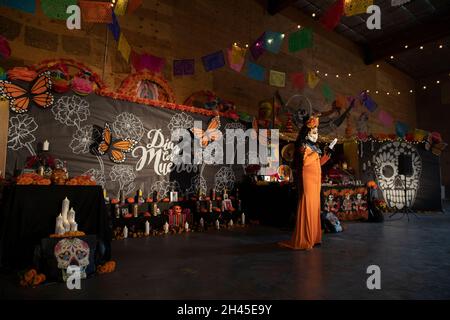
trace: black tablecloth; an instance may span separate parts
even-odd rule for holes
[[[97,238],[103,242],[106,260],[110,258],[110,246],[112,234],[110,219],[104,202],[102,188],[94,186],[13,186],[4,189],[3,203],[0,213],[0,259],[2,267],[17,268],[26,268],[32,264],[34,248],[42,239],[47,237],[55,231],[55,220],[61,211],[62,202],[66,196],[70,201],[70,205],[76,212],[76,221],[78,225],[78,230],[88,234],[97,235]]]

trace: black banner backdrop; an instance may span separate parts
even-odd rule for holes
[[[442,211],[441,187],[440,158],[424,148],[424,144],[413,144],[406,142],[386,142],[382,143],[373,141],[360,144],[358,152],[360,157],[360,167],[363,180],[366,181],[372,180],[376,181],[380,189],[378,194],[385,199],[389,206],[399,209],[403,208],[405,201],[405,184],[406,186],[406,199],[408,199],[408,203],[414,210],[425,211]],[[411,174],[407,174],[405,182],[404,176],[399,174],[399,162],[398,156],[401,154],[406,154],[411,156],[413,170]]]
[[[232,190],[235,185],[243,176],[244,170],[243,165],[181,165],[170,169],[172,146],[170,142],[171,131],[179,128],[190,129],[194,126],[194,121],[202,121],[204,131],[212,118],[197,114],[154,107],[92,94],[85,96],[79,96],[72,93],[61,95],[55,95],[55,102],[52,107],[44,110],[33,105],[27,113],[21,114],[10,113],[7,162],[7,174],[13,174],[16,161],[19,167],[24,166],[28,157],[39,152],[38,145],[47,139],[50,143],[50,154],[60,161],[66,161],[70,176],[89,174],[95,177],[98,184],[104,186],[110,197],[117,197],[121,189],[127,195],[132,195],[139,188],[143,190],[145,196],[157,190],[163,198],[172,190],[182,192],[188,191],[193,193],[201,190],[206,193],[213,189],[220,193],[225,189]],[[127,153],[125,162],[120,164],[112,162],[108,154],[102,156],[91,151],[95,140],[101,139],[101,133],[106,123],[110,124],[113,139],[135,139],[138,143],[132,153]],[[247,128],[242,124],[229,119],[221,118],[221,130],[224,135],[226,129]],[[150,158],[150,153],[154,153],[154,158]],[[224,160],[226,150],[224,146]]]

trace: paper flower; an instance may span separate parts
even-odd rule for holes
[[[112,126],[115,134],[117,138],[125,139],[128,138],[138,141],[141,139],[144,134],[144,129],[142,121],[138,117],[131,113],[123,112],[117,116],[115,121]]]
[[[89,152],[90,148],[90,147],[93,143],[94,142],[92,137],[93,131],[93,126],[91,125],[87,125],[83,127],[76,130],[76,131],[73,135],[72,140],[69,146],[75,154],[85,154]]]
[[[36,139],[33,133],[39,128],[33,117],[26,114],[21,114],[10,118],[9,122],[8,137],[8,148],[16,151],[22,149],[23,147],[27,147],[31,148],[30,144],[36,140]]]
[[[101,171],[96,169],[89,169],[89,170],[82,174],[82,176],[89,176],[95,181],[97,185],[100,185],[104,187],[106,184],[106,179],[104,174],[105,173]]]
[[[235,176],[233,170],[229,167],[223,167],[216,173],[215,178],[215,191],[218,192],[222,192],[226,189],[228,190],[232,190],[234,186],[235,180]]]
[[[168,129],[171,131],[178,129],[184,129],[188,130],[192,128],[194,125],[194,121],[193,117],[183,112],[181,113],[175,114],[171,119],[168,125]]]
[[[84,99],[78,96],[74,95],[72,96],[63,96],[57,101],[52,109],[55,119],[61,123],[69,126],[73,126],[80,127],[80,123],[87,120],[90,114],[89,103]]]
[[[197,175],[191,179],[191,186],[188,190],[189,193],[197,193],[199,192],[203,194],[206,194],[207,190],[207,183],[205,179],[201,175]]]
[[[176,181],[156,181],[151,187],[151,192],[153,192],[157,191],[158,193],[158,197],[163,198],[167,197],[172,190],[175,191],[179,191],[180,189],[179,183]]]

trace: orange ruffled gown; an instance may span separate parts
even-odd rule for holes
[[[320,197],[321,189],[321,165],[325,164],[329,159],[328,154],[320,157],[318,153],[314,151],[308,146],[306,146],[303,153],[302,184],[302,188],[297,209],[296,228],[290,241],[280,242],[279,244],[285,247],[297,250],[309,250],[313,248],[315,244],[321,244],[322,233],[320,219],[321,203]]]

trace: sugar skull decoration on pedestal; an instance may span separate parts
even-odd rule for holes
[[[86,269],[89,264],[89,259],[90,249],[88,243],[77,238],[66,238],[59,241],[54,248],[54,254],[57,261],[57,266],[62,272],[62,277],[63,281],[67,281],[68,276],[67,273],[67,268],[70,266],[76,266],[80,267],[81,278],[84,279],[86,278]]]

